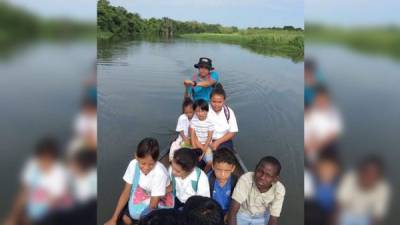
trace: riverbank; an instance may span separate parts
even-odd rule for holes
[[[295,61],[301,61],[304,56],[304,33],[302,30],[298,31],[294,31],[273,29],[263,29],[259,31],[249,30],[245,30],[229,34],[211,33],[201,33],[183,34],[179,37],[195,40],[221,42],[231,44],[236,44],[260,54],[267,55],[290,57]]]
[[[353,28],[334,27],[314,24],[306,24],[307,34],[307,41],[331,43],[343,45],[361,52],[381,55],[400,60],[400,27],[396,26],[365,27]]]

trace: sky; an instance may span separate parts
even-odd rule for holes
[[[343,0],[110,0],[111,4],[117,6],[122,6],[130,11],[139,13],[142,17],[147,18],[153,17],[160,18],[165,16],[173,19],[185,21],[190,20],[195,20],[200,22],[217,23],[227,26],[250,27],[266,27],[290,25],[297,27],[304,27],[304,20],[342,26],[395,24],[400,26],[400,0]],[[96,22],[96,8],[97,0],[5,0],[21,7],[27,9],[35,14],[48,18],[61,17],[84,21]]]
[[[344,0],[304,0],[305,21],[310,21],[333,25],[344,26],[358,26],[389,25],[387,24],[396,25],[400,25],[400,1],[398,0]]]
[[[129,11],[139,13],[144,18],[149,18],[153,17],[157,18],[166,17],[182,21],[190,21],[195,20],[199,22],[216,23],[226,26],[236,26],[241,28],[252,27],[281,27],[286,25],[290,25],[296,27],[304,27],[304,0],[167,0],[110,0],[110,3],[115,6],[122,6]]]
[[[25,9],[31,12],[36,15],[46,18],[66,18],[81,21],[96,22],[97,10],[97,0],[7,0],[5,1],[20,8]]]

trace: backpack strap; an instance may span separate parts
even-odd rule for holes
[[[211,198],[213,197],[214,187],[216,179],[216,178],[215,174],[213,170],[211,170],[208,176],[210,188],[210,192]]]
[[[136,161],[135,170],[132,183],[131,190],[131,195],[134,192],[139,184],[140,176],[140,172],[139,163],[140,162]]]
[[[234,191],[235,186],[236,186],[238,179],[238,177],[232,174],[231,177],[231,197]]]
[[[223,108],[226,119],[229,125],[230,115],[230,111],[228,107],[229,106],[223,105]]]
[[[196,175],[197,179],[196,177],[196,181],[192,181],[192,186],[193,190],[197,193],[198,189],[198,185],[201,173],[201,172],[200,168],[196,167],[195,166]]]
[[[171,177],[172,187],[174,197],[176,197],[176,181],[175,176],[171,174],[171,175],[170,179]]]

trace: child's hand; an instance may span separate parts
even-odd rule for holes
[[[210,147],[213,151],[217,150],[218,146],[219,146],[217,142],[216,143],[215,141],[211,143],[210,146]]]
[[[111,219],[107,221],[104,225],[116,225],[117,223],[117,221],[113,218],[111,218]]]
[[[193,85],[193,81],[189,80],[185,80],[184,83],[184,84],[186,87],[191,86]]]
[[[191,141],[190,138],[186,137],[184,140],[184,144],[187,145],[191,145]]]

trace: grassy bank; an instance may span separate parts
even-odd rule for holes
[[[254,30],[249,29],[229,34],[207,33],[184,34],[179,37],[197,40],[219,42],[239,45],[261,54],[275,56],[289,57],[296,61],[301,61],[304,56],[304,31],[294,31],[278,29],[270,29]]]
[[[306,35],[307,41],[333,43],[343,45],[361,52],[382,55],[400,60],[400,27],[391,26],[373,27],[344,28],[340,27],[333,27],[311,24],[306,24]]]

